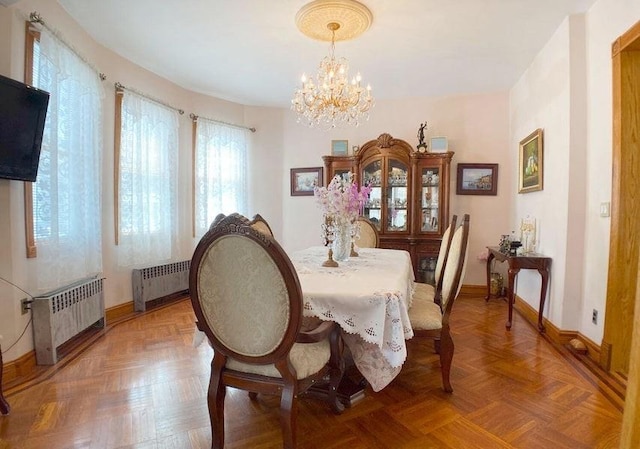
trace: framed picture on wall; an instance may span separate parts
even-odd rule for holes
[[[314,187],[323,185],[323,167],[313,167],[309,168],[291,168],[291,196],[314,196]]]
[[[472,163],[468,164],[460,162],[457,166],[457,185],[456,194],[461,195],[497,195],[498,169],[498,164]]]
[[[448,151],[448,141],[447,137],[440,136],[430,138],[430,152],[443,153]]]
[[[539,128],[519,142],[519,188],[518,193],[525,193],[542,190],[543,188],[543,131]]]
[[[347,156],[348,154],[348,140],[332,140],[331,143],[331,155],[336,156]]]

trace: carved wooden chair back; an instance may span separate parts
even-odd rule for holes
[[[297,413],[297,396],[315,382],[329,375],[332,388],[328,398],[336,412],[342,411],[334,392],[342,376],[338,328],[333,323],[325,322],[310,335],[300,332],[302,316],[302,293],[296,272],[288,256],[274,239],[251,227],[248,220],[239,214],[232,214],[223,218],[204,235],[195,249],[190,268],[190,295],[199,328],[205,333],[214,349],[208,398],[214,448],[222,448],[224,444],[224,399],[227,386],[248,390],[252,399],[259,393],[281,395],[281,418],[284,447],[296,447],[295,421]]]
[[[255,214],[250,223],[251,227],[261,232],[266,235],[273,237],[274,236],[272,230],[267,222],[260,214]]]
[[[359,233],[359,238],[354,242],[358,247],[363,248],[378,248],[380,244],[379,234],[377,229],[373,223],[366,217],[360,216],[358,219],[358,223],[360,228]]]

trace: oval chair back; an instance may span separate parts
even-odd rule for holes
[[[373,223],[365,217],[361,216],[358,217],[359,233],[359,238],[354,242],[357,247],[364,248],[378,248],[380,243],[379,234],[377,229]]]
[[[238,214],[231,214],[221,219],[204,235],[195,249],[190,268],[190,295],[198,326],[207,336],[214,350],[208,398],[214,448],[222,448],[224,444],[224,399],[227,386],[248,390],[253,399],[257,393],[281,394],[281,419],[285,447],[295,447],[295,417],[297,413],[296,396],[317,380],[330,376],[331,384],[337,386],[342,376],[338,330],[334,323],[322,323],[326,326],[316,339],[303,339],[300,331],[302,316],[302,293],[297,274],[288,256],[273,238],[253,228],[246,218]],[[334,394],[329,398],[335,411],[341,411]]]

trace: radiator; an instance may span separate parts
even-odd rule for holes
[[[183,291],[187,291],[189,287],[189,278],[190,260],[132,270],[132,281],[134,304],[135,311],[145,311],[147,302]]]
[[[90,278],[73,284],[33,299],[32,308],[34,340],[37,364],[42,365],[54,365],[57,361],[57,347],[96,323],[103,328],[105,324],[105,313],[103,287],[103,279]]]

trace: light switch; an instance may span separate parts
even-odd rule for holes
[[[603,217],[610,217],[610,202],[602,202],[600,205],[600,216]]]

